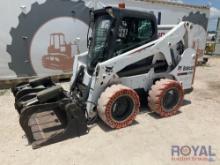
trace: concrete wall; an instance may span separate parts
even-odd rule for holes
[[[76,54],[86,52],[86,36],[89,20],[89,8],[94,7],[94,1],[90,0],[80,1],[68,0],[64,1],[60,0],[21,0],[17,1],[11,0],[0,1],[0,18],[1,22],[0,27],[0,80],[15,79],[18,77],[25,77],[51,75],[58,75],[72,72],[72,67],[71,62]],[[170,3],[152,3],[151,1],[143,2],[142,1],[126,0],[126,7],[132,9],[147,11],[152,12],[158,17],[159,13],[161,13],[161,24],[176,24],[183,19],[187,19],[202,25],[205,29],[208,23],[209,13],[209,9],[201,7],[185,6],[177,5]],[[107,6],[118,6],[118,0],[100,0],[95,6],[97,8],[101,8]],[[56,43],[54,49],[59,47],[58,40],[58,34],[51,35],[55,33],[59,33],[61,41],[60,49],[53,52],[50,46],[50,37],[53,41],[53,36]],[[80,44],[76,39],[76,38],[80,38]],[[53,56],[46,56],[49,55],[53,54]],[[64,51],[68,49],[70,51]]]

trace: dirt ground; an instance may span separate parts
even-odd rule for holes
[[[127,128],[115,131],[107,129],[103,124],[96,125],[91,129],[89,134],[78,138],[71,139],[58,143],[35,150],[28,146],[26,140],[22,138],[23,132],[18,123],[18,116],[13,106],[14,99],[10,91],[0,91],[0,163],[3,165],[42,165],[46,164],[57,165],[140,165],[144,164],[155,165],[169,165],[190,164],[194,165],[199,164],[207,164],[220,165],[220,75],[220,58],[211,58],[207,66],[201,66],[197,68],[196,78],[194,86],[194,92],[185,96],[185,105],[180,109],[180,113],[172,117],[160,119],[148,112],[143,112],[138,116],[135,124]],[[181,146],[188,145],[201,146],[203,145],[212,147],[212,152],[216,154],[213,162],[203,161],[177,161],[171,160],[171,146],[175,145]]]

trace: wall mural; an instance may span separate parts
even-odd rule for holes
[[[44,68],[56,70],[61,70],[65,72],[71,71],[72,65],[73,65],[72,46],[73,45],[70,41],[70,43],[67,43],[65,39],[65,35],[62,33],[52,33],[51,35],[50,33],[50,38],[49,45],[47,50],[47,54],[45,54],[42,58],[42,64]]]
[[[1,2],[11,4],[10,10],[6,8],[2,8],[3,12],[11,16],[0,27],[4,29],[0,34],[1,37],[4,36],[2,43],[0,43],[0,48],[4,57],[0,59],[0,63],[2,67],[1,72],[2,79],[8,77],[12,78],[21,77],[55,75],[61,75],[65,73],[71,73],[74,60],[74,56],[87,51],[86,40],[86,35],[88,30],[89,18],[89,12],[93,6],[93,0],[33,0],[38,2],[33,3],[20,0],[23,4],[28,6],[28,12],[21,12],[22,6],[19,6],[20,2],[15,2],[13,0]],[[176,24],[182,20],[191,22],[202,25],[207,30],[209,13],[209,9],[197,8],[182,8],[179,6],[162,6],[162,4],[126,0],[126,8],[147,11],[151,11],[154,13],[161,24]],[[100,0],[97,6],[99,8],[106,6],[118,6],[118,0],[114,0],[110,1],[106,0]],[[164,31],[158,31],[163,35],[167,32]],[[16,15],[11,15],[11,11],[15,11]],[[204,43],[199,47],[202,47],[206,43],[204,38]],[[17,15],[18,17],[18,24],[17,21]]]
[[[8,64],[10,69],[14,71],[17,75],[23,77],[36,75],[44,73],[45,75],[52,74],[61,74],[64,72],[71,72],[72,70],[73,56],[80,52],[78,50],[86,51],[86,46],[85,41],[80,41],[80,43],[77,43],[76,38],[85,38],[85,34],[87,33],[89,20],[89,8],[85,6],[85,2],[80,0],[78,1],[64,0],[47,0],[44,4],[39,4],[36,2],[32,4],[30,12],[26,14],[22,13],[19,17],[19,25],[15,28],[11,28],[10,32],[12,39],[12,44],[7,46],[7,51],[11,56],[11,62]]]
[[[185,16],[181,19],[184,21],[189,21],[195,24],[201,25],[206,31],[208,27],[208,17],[205,15],[207,14],[201,13],[198,11],[194,13],[192,12],[190,12],[188,16]]]

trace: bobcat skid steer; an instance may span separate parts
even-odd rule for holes
[[[144,90],[148,96],[146,99],[150,110],[162,117],[166,117],[175,115],[182,104],[183,100],[184,94],[192,91],[192,87],[195,71],[195,65],[197,58],[197,48],[199,44],[201,32],[200,33],[201,26],[187,22],[181,22],[161,38],[158,39],[156,18],[153,14],[149,13],[118,8],[108,7],[91,12],[91,20],[92,36],[88,38],[89,52],[75,57],[73,68],[74,72],[72,76],[70,91],[64,91],[59,85],[53,85],[38,92],[34,92],[33,97],[19,101],[20,113],[20,124],[26,135],[28,142],[35,148],[60,141],[65,139],[83,135],[88,133],[88,126],[96,121],[98,116],[107,125],[111,128],[116,129],[123,128],[131,125],[140,109],[140,97],[137,91]]]

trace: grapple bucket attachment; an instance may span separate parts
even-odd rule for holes
[[[37,93],[46,89],[45,87],[41,86],[34,88],[26,88],[21,90],[16,93],[15,98],[15,102],[16,102],[20,99],[26,95],[31,94]]]
[[[17,100],[16,100],[14,104],[15,108],[19,114],[20,114],[23,107],[23,104],[28,101],[34,98],[36,98],[36,93],[30,93],[26,95],[25,95]]]
[[[15,97],[15,100],[17,100],[24,96],[25,95],[31,93],[35,93],[43,90],[47,88],[48,87],[54,86],[55,84],[51,79],[51,77],[45,77],[41,78],[35,79],[28,81],[30,82],[23,82],[17,85],[11,89],[11,90]]]
[[[61,86],[53,86],[49,88],[34,94],[30,94],[23,96],[17,104],[15,104],[20,115],[19,121],[21,126],[24,131],[28,141],[32,146],[35,149],[40,147],[46,145],[67,139],[73,137],[80,136],[86,134],[88,131],[87,125],[87,121],[85,115],[85,111],[79,103],[73,102],[72,98],[68,96]]]
[[[88,130],[87,126],[87,122],[84,110],[79,106],[75,103],[71,103],[69,99],[65,99],[59,102],[47,103],[38,105],[30,106],[26,108],[22,109],[20,116],[20,124],[24,131],[28,140],[29,144],[31,144],[33,149],[34,149],[70,138],[71,138],[87,134]]]
[[[24,108],[26,106],[36,104],[40,104],[45,103],[49,101],[56,101],[60,99],[61,100],[64,96],[65,98],[65,92],[64,92],[62,87],[57,85],[58,86],[53,86],[37,92],[37,88],[31,89],[36,91],[35,92],[31,92],[24,95],[15,100],[15,108],[18,112],[20,115],[22,108]],[[21,92],[22,92],[21,90],[18,94]]]

